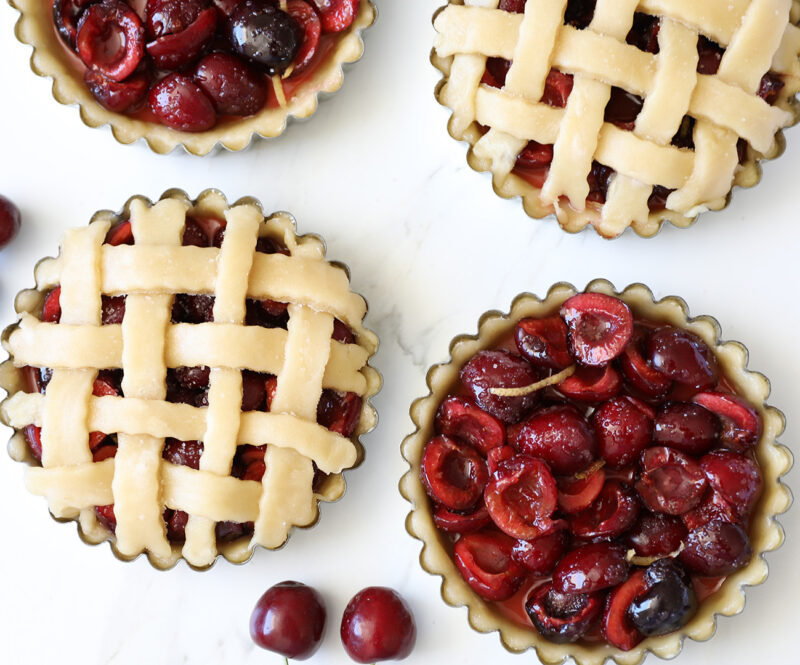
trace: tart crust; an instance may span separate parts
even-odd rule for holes
[[[790,470],[793,461],[790,451],[775,440],[785,430],[783,413],[765,403],[770,391],[769,381],[761,374],[747,369],[748,352],[741,343],[722,341],[719,323],[709,316],[690,317],[686,302],[674,295],[655,302],[652,292],[643,284],[632,284],[618,294],[608,280],[594,280],[583,290],[618,296],[628,304],[636,316],[684,328],[698,335],[714,350],[724,374],[740,394],[755,405],[763,420],[763,431],[755,452],[764,477],[763,494],[753,514],[750,533],[754,554],[749,564],[726,578],[721,587],[703,602],[694,618],[679,631],[660,637],[648,638],[627,653],[609,645],[556,644],[543,639],[533,627],[528,630],[511,621],[473,591],[461,576],[454,563],[451,542],[434,524],[431,505],[420,480],[420,465],[424,445],[434,434],[433,424],[437,408],[459,380],[460,369],[477,351],[494,347],[523,317],[542,317],[557,313],[565,300],[578,292],[574,286],[564,283],[554,284],[543,300],[529,293],[521,294],[513,301],[510,312],[489,311],[480,318],[477,335],[460,335],[451,342],[449,361],[430,368],[426,377],[430,393],[412,403],[410,414],[416,430],[402,442],[402,453],[411,468],[400,480],[400,493],[413,505],[405,523],[409,534],[423,543],[419,562],[428,573],[442,577],[441,594],[445,602],[454,607],[467,606],[469,623],[476,630],[484,633],[498,631],[502,645],[511,652],[522,652],[533,647],[538,658],[547,665],[556,665],[571,656],[579,665],[599,665],[609,658],[621,665],[637,665],[651,652],[662,658],[672,658],[680,652],[685,636],[700,642],[709,639],[715,632],[717,614],[728,616],[742,612],[745,603],[744,586],[756,586],[766,581],[768,570],[763,555],[780,547],[784,540],[784,530],[775,518],[790,507],[792,496],[780,479]]]
[[[289,468],[282,464],[287,455],[313,455],[322,470],[331,471],[319,488],[309,494],[310,505],[292,511],[294,501],[277,498],[280,506],[287,505],[285,512],[273,502],[277,496],[261,490],[260,483],[213,475],[213,466],[225,465],[224,441],[230,438],[224,428],[214,427],[229,422],[228,409],[238,410],[225,396],[226,385],[230,391],[236,388],[237,381],[226,381],[226,369],[212,370],[218,372],[216,399],[216,410],[213,415],[210,409],[198,409],[188,405],[160,402],[142,403],[146,410],[131,407],[129,402],[140,402],[131,398],[105,397],[88,399],[117,401],[115,408],[91,407],[83,427],[84,433],[87,427],[101,431],[120,431],[139,432],[141,427],[165,431],[150,431],[144,435],[133,435],[144,441],[153,437],[174,436],[187,440],[195,440],[215,430],[214,437],[220,443],[211,453],[208,463],[203,462],[202,471],[161,463],[159,473],[164,480],[161,489],[154,490],[163,504],[171,502],[174,507],[197,508],[198,513],[224,513],[237,516],[234,521],[256,521],[256,533],[254,537],[246,536],[229,543],[214,543],[211,529],[212,542],[205,542],[207,538],[195,538],[197,546],[187,547],[180,543],[169,543],[162,537],[157,538],[163,547],[154,547],[145,542],[131,550],[130,543],[137,545],[137,537],[129,538],[124,552],[120,547],[117,538],[98,522],[93,510],[71,508],[75,504],[63,503],[64,496],[84,501],[87,495],[84,486],[73,485],[70,471],[80,467],[42,468],[32,455],[22,432],[22,419],[32,422],[48,417],[41,395],[25,393],[25,380],[22,367],[15,366],[14,355],[0,365],[0,385],[9,395],[0,405],[0,421],[16,429],[8,444],[10,458],[27,464],[26,483],[32,492],[47,496],[53,518],[61,522],[77,521],[80,538],[88,544],[96,544],[108,540],[115,557],[125,561],[133,560],[145,551],[151,564],[158,569],[170,568],[182,557],[192,567],[201,571],[211,567],[220,554],[233,563],[244,563],[252,556],[256,543],[272,550],[284,545],[294,526],[312,527],[319,518],[319,501],[334,502],[343,495],[346,486],[342,471],[359,466],[365,453],[358,437],[374,429],[377,422],[377,415],[369,400],[379,391],[382,383],[380,374],[367,363],[377,349],[377,336],[362,325],[359,316],[366,312],[366,304],[362,297],[348,290],[350,272],[345,264],[325,260],[325,242],[317,235],[296,235],[296,221],[288,213],[279,212],[265,217],[260,203],[251,197],[244,198],[229,206],[224,196],[216,190],[204,190],[194,202],[181,190],[173,189],[163,193],[157,205],[140,195],[129,199],[121,212],[99,211],[91,218],[90,227],[98,228],[104,238],[108,228],[135,215],[154,232],[165,227],[158,215],[175,213],[224,218],[226,213],[247,221],[242,225],[251,230],[257,225],[259,236],[265,235],[286,244],[301,265],[291,284],[285,283],[274,288],[303,291],[303,281],[308,285],[317,277],[328,275],[325,288],[336,303],[332,310],[348,324],[356,339],[356,344],[348,345],[331,342],[330,356],[324,373],[315,378],[322,385],[335,385],[343,390],[355,390],[363,397],[358,427],[351,438],[347,439],[304,420],[305,411],[316,413],[316,401],[312,406],[303,396],[315,392],[306,389],[316,380],[305,366],[318,358],[308,359],[308,353],[301,354],[302,362],[283,362],[282,351],[276,354],[265,347],[257,359],[258,371],[267,371],[259,365],[272,363],[281,368],[279,374],[286,373],[285,384],[274,394],[273,403],[276,413],[244,412],[240,417],[238,435],[231,443],[256,443],[264,426],[268,427],[274,451],[267,450],[268,465],[274,460],[274,469]],[[35,340],[37,327],[47,327],[39,322],[47,293],[62,277],[59,265],[70,260],[69,252],[62,251],[58,258],[43,258],[34,268],[38,288],[21,291],[16,297],[15,308],[21,320],[5,329],[2,334],[2,345],[11,356],[13,346],[18,357],[31,353],[48,355]],[[252,358],[245,359],[248,344],[253,341],[247,335],[248,326],[221,324],[205,324],[207,336],[201,335],[201,350],[184,343],[201,327],[183,324],[185,329],[174,334],[181,324],[174,325],[167,335],[164,350],[165,356],[187,356],[180,364],[194,365],[205,364],[214,365],[207,357],[217,331],[211,328],[217,325],[241,331],[232,351],[230,343],[218,354],[227,358],[218,365],[223,368],[230,362],[239,363],[231,366],[254,367]],[[216,259],[210,264],[204,259],[190,266],[176,260],[173,252],[173,259],[168,260],[167,266],[171,281],[188,279],[179,275],[192,273],[189,280],[202,292],[217,292],[223,301],[222,310],[228,309],[227,300],[233,303],[236,299],[235,295],[241,288],[252,289],[254,284],[264,282],[257,279],[258,265],[254,264],[250,287],[240,284],[233,271],[227,271],[216,285],[199,286],[204,271],[211,275],[223,261]],[[112,459],[104,462],[84,465],[88,477],[95,483],[92,496],[105,503],[113,502],[112,488],[118,481]],[[98,326],[87,330],[91,340],[78,346],[74,353],[86,357],[75,362],[81,366],[91,366],[92,361],[85,358],[114,355],[106,328]],[[273,490],[293,486],[293,473],[265,474],[263,484]],[[135,372],[127,384],[133,386],[151,383],[141,359],[149,355],[145,351],[133,365],[138,365],[142,372]],[[239,264],[239,248],[249,246],[244,232],[239,234],[226,255]],[[123,330],[123,334],[149,339],[152,335],[146,327]],[[53,367],[67,367],[56,359],[62,353],[54,337],[54,342],[45,346],[52,349]],[[70,451],[55,450],[50,454],[54,467],[66,462],[55,458],[69,456]],[[304,309],[313,313],[309,316],[323,316],[306,307],[299,307],[291,314],[305,323]],[[136,303],[128,302],[128,307],[139,306],[138,300],[146,300],[141,306],[145,308],[160,296],[139,296]],[[146,275],[154,272],[145,266],[139,274],[134,270],[134,281],[147,281]],[[207,500],[200,489],[213,486],[216,495]],[[66,476],[53,486],[47,472]],[[291,344],[290,333],[276,329],[279,336],[286,337],[286,350]],[[145,488],[149,481],[136,475],[136,487]],[[152,255],[142,257],[147,265],[158,253],[159,246]],[[293,399],[298,395],[307,404],[294,404]],[[300,374],[305,376],[306,382],[295,385]],[[143,283],[133,288],[136,293],[140,286],[147,292],[148,286]],[[313,332],[310,328],[302,337],[311,339]],[[307,474],[298,472],[295,476],[301,480]],[[18,364],[25,365],[27,360],[18,358]],[[118,426],[122,429],[104,429],[104,424],[108,427]],[[125,357],[131,359],[130,351],[124,351]],[[268,334],[274,331],[257,329]],[[203,411],[208,411],[208,416],[203,418]],[[269,267],[262,261],[261,268]],[[103,278],[104,286],[110,280]],[[283,406],[276,407],[278,400]]]
[[[189,153],[200,156],[207,154],[219,146],[235,152],[248,147],[254,137],[273,138],[283,133],[290,118],[307,118],[316,111],[320,93],[333,93],[343,85],[343,65],[355,62],[363,55],[364,45],[360,32],[374,24],[377,13],[371,0],[361,0],[358,14],[353,24],[339,36],[334,47],[292,99],[288,100],[286,107],[266,108],[251,116],[231,120],[224,118],[208,131],[194,133],[175,130],[155,122],[140,120],[124,114],[108,111],[94,99],[83,81],[83,67],[77,57],[71,59],[52,24],[51,4],[42,0],[8,0],[21,14],[14,31],[19,41],[34,48],[30,63],[35,74],[53,79],[52,91],[54,98],[63,105],[78,105],[82,121],[89,127],[98,127],[108,124],[116,140],[127,145],[142,138],[155,153],[165,154],[182,145]]]
[[[658,211],[639,210],[634,220],[624,219],[620,216],[635,214],[630,205],[616,205],[608,220],[603,218],[602,207],[588,202],[583,210],[576,210],[563,196],[554,203],[544,202],[540,197],[543,191],[510,171],[513,164],[503,150],[505,143],[476,150],[476,143],[485,136],[486,128],[479,123],[474,112],[475,102],[461,99],[461,95],[448,88],[452,83],[459,88],[473,86],[472,76],[466,70],[477,65],[470,63],[454,71],[453,66],[458,53],[441,55],[436,50],[441,44],[446,51],[461,40],[479,40],[478,35],[467,32],[459,22],[454,28],[456,35],[453,40],[447,40],[439,33],[430,61],[443,75],[435,90],[436,99],[440,104],[453,110],[448,125],[448,132],[455,139],[469,143],[467,162],[474,171],[491,173],[494,192],[504,198],[520,197],[527,215],[538,220],[554,214],[564,230],[574,233],[592,225],[602,237],[615,238],[630,225],[638,235],[645,237],[655,236],[665,220],[678,227],[688,227],[704,210],[721,210],[729,204],[733,187],[752,187],[761,180],[760,160],[778,158],[786,148],[782,129],[800,122],[800,104],[794,96],[800,91],[800,7],[800,0],[791,0],[789,31],[777,51],[773,63],[784,75],[785,84],[774,107],[786,113],[786,123],[779,126],[773,141],[762,140],[761,152],[748,143],[746,161],[737,167],[728,191],[696,206],[685,214],[666,209]],[[608,133],[619,134],[616,139],[634,138],[622,145],[619,154],[638,155],[629,159],[632,172],[644,168],[643,164],[658,165],[656,171],[668,161],[663,154],[642,152],[646,148],[657,148],[656,144],[637,144],[632,132],[623,132],[610,125]],[[443,12],[451,6],[465,6],[465,0],[449,0],[448,4],[438,9],[434,15],[434,26],[440,29]],[[503,104],[503,95],[486,95],[484,107],[490,110]],[[629,70],[611,58],[600,58],[598,69],[620,67],[621,72]],[[632,177],[625,179],[631,183],[619,201],[640,199],[626,195],[629,188],[633,192],[642,184]],[[467,4],[478,5],[478,11],[491,11],[480,7],[496,7],[497,0],[474,0]],[[597,61],[594,48],[575,56],[575,63],[580,62],[582,57]],[[654,57],[647,54],[640,64],[646,69],[657,67],[649,61]],[[654,8],[653,14],[658,14],[663,3],[643,3]],[[568,170],[561,176],[574,179],[573,172]],[[554,109],[546,115],[552,125],[554,114]],[[676,161],[680,157],[678,149],[673,151]],[[640,77],[655,76],[639,71]],[[712,162],[708,173],[713,174],[715,168]],[[737,2],[737,11],[741,10],[742,2]],[[477,58],[481,56],[465,55],[464,58]],[[615,7],[614,3],[607,3],[606,8]],[[624,52],[615,55],[624,58]],[[723,13],[733,10],[722,8]],[[619,74],[624,78],[631,74]]]

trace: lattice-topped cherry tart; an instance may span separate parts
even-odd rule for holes
[[[291,527],[315,523],[318,502],[338,499],[345,490],[341,472],[358,464],[363,454],[358,436],[374,427],[375,413],[368,401],[381,385],[379,375],[366,363],[376,348],[376,336],[363,327],[365,300],[350,291],[347,269],[327,261],[320,238],[295,235],[294,221],[284,213],[265,217],[256,201],[244,200],[229,207],[220,194],[208,189],[193,203],[182,192],[170,191],[155,205],[140,197],[131,198],[122,214],[98,213],[87,227],[68,230],[57,258],[43,260],[36,268],[37,289],[20,292],[16,304],[21,319],[2,336],[11,358],[0,367],[0,381],[9,394],[0,411],[3,421],[17,430],[8,447],[13,458],[31,465],[25,480],[30,491],[45,497],[55,518],[78,520],[82,537],[89,542],[111,541],[116,555],[128,559],[146,551],[155,566],[168,567],[182,556],[194,567],[209,567],[219,552],[233,562],[246,561],[256,544],[272,549],[285,543]]]
[[[342,86],[342,64],[359,58],[364,48],[359,33],[374,21],[375,11],[369,0],[23,0],[18,4],[23,16],[20,37],[35,48],[33,63],[36,73],[55,77],[55,98],[64,103],[80,102],[86,123],[95,126],[109,121],[118,139],[126,143],[144,136],[153,149],[163,153],[181,144],[195,154],[206,154],[218,141],[231,149],[243,149],[255,134],[272,137],[282,132],[289,116],[306,117],[315,111],[319,91],[331,92]]]
[[[757,555],[777,544],[764,537],[765,529],[781,533],[770,517],[788,505],[788,496],[775,475],[786,471],[789,455],[773,441],[783,422],[777,411],[765,406],[763,378],[745,371],[742,347],[717,344],[715,327],[704,319],[689,322],[677,298],[654,304],[647,289],[636,285],[620,295],[600,281],[581,294],[558,286],[543,303],[530,296],[517,300],[509,318],[491,314],[484,319],[478,339],[456,339],[452,364],[435,368],[429,378],[433,394],[411,408],[420,430],[403,445],[412,468],[400,487],[416,505],[408,528],[427,543],[421,560],[429,571],[445,574],[445,598],[452,602],[469,597],[473,624],[483,631],[496,619],[505,643],[514,650],[535,644],[546,663],[571,655],[580,662],[648,647],[662,655],[681,631],[699,637],[716,602],[733,594],[764,567]]]

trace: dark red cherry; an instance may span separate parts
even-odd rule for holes
[[[594,502],[599,495],[605,483],[606,477],[605,471],[601,468],[596,468],[587,473],[557,478],[558,494],[558,507],[567,514],[574,514],[586,509]]]
[[[555,566],[565,553],[568,547],[569,537],[566,531],[562,529],[552,533],[537,537],[532,540],[517,540],[514,544],[511,554],[513,559],[528,572],[538,576],[542,576],[550,574]]]
[[[631,337],[633,330],[633,316],[627,305],[618,298],[598,293],[580,293],[568,299],[562,306],[560,312],[569,329],[569,344],[572,355],[582,364],[594,366],[606,364],[621,354]]]
[[[144,28],[140,19],[130,6],[120,0],[105,0],[101,3],[89,6],[81,16],[76,37],[76,46],[78,54],[86,66],[115,81],[122,81],[133,73],[144,55]]]
[[[554,315],[549,317],[539,319],[533,318],[525,318],[519,321],[515,328],[515,339],[518,350],[529,362],[535,366],[550,369],[563,369],[572,364],[572,359],[567,348],[567,326],[559,316]]]
[[[61,287],[57,286],[51,291],[47,295],[43,304],[42,321],[50,323],[59,323],[61,315],[60,297]]]
[[[633,26],[626,37],[627,43],[635,46],[643,51],[655,54],[659,52],[658,35],[660,28],[660,23],[659,18],[638,12],[634,14]]]
[[[108,444],[102,445],[92,449],[92,456],[93,462],[98,463],[116,456],[118,448],[116,444]],[[109,438],[104,435],[104,440],[111,441]]]
[[[247,370],[243,370],[242,375],[242,410],[247,411],[264,410],[266,399],[266,392],[265,375]]]
[[[616,479],[612,479],[607,481],[597,498],[589,508],[569,517],[570,528],[575,536],[590,539],[600,538],[607,539],[617,537],[633,525],[639,515],[639,504],[630,487]]]
[[[360,419],[363,401],[360,396],[352,392],[342,392],[331,389],[324,389],[317,407],[317,423],[338,434],[349,439],[356,432]]]
[[[716,358],[706,343],[697,336],[685,330],[672,327],[664,327],[653,332],[648,339],[646,345],[648,360],[651,366],[672,380],[698,390],[704,390],[716,384],[719,373]]]
[[[682,402],[673,402],[663,405],[657,414],[654,423],[653,440],[656,445],[666,446],[694,456],[704,455],[717,441],[720,431],[720,423],[718,418],[711,412],[697,404]]]
[[[147,43],[146,50],[156,67],[166,70],[174,70],[194,62],[200,56],[215,34],[218,18],[218,11],[211,6],[199,13],[196,19],[182,30],[164,34]]]
[[[557,592],[549,583],[536,588],[527,600],[525,606],[526,612],[535,628],[545,639],[558,644],[574,642],[586,634],[602,612],[603,604],[603,594],[564,594]]]
[[[519,588],[525,576],[525,572],[512,556],[514,540],[505,534],[493,529],[488,529],[478,532],[465,535],[457,540],[453,549],[454,560],[462,576],[474,591],[487,600],[501,601],[511,597]]]
[[[631,622],[628,610],[635,598],[646,592],[647,588],[644,578],[644,569],[634,571],[626,582],[611,591],[606,599],[601,628],[603,636],[608,643],[624,651],[629,651],[642,641],[643,636]]]
[[[596,403],[610,399],[618,394],[622,387],[622,381],[618,372],[610,364],[600,367],[580,366],[572,375],[557,384],[556,389],[566,397],[576,401],[588,403]]]
[[[145,7],[145,22],[148,40],[153,40],[165,35],[180,33],[189,27],[209,5],[208,0],[147,0]]]
[[[721,444],[739,452],[743,452],[755,445],[761,435],[761,419],[757,411],[743,398],[727,393],[710,391],[695,395],[693,401],[715,414],[721,420],[722,426],[720,437]]]
[[[467,445],[459,445],[454,439],[441,435],[428,442],[423,453],[421,465],[421,478],[428,494],[436,502],[452,510],[466,510],[475,505],[480,498],[487,484],[488,474],[486,463],[473,448]]]
[[[0,195],[0,248],[5,247],[17,234],[19,230],[21,222],[21,216],[18,208],[13,202],[4,196]]]
[[[536,370],[525,360],[519,356],[503,350],[477,352],[461,369],[461,380],[479,406],[502,421],[508,423],[517,422],[537,404],[539,398],[536,393],[514,397],[499,396],[490,392],[490,388],[515,388],[529,386],[538,381]]]
[[[706,476],[712,489],[720,494],[732,507],[741,519],[745,519],[751,512],[761,493],[763,482],[759,467],[753,460],[738,453],[727,450],[722,450],[709,453],[700,459],[700,465]]]
[[[516,450],[510,446],[505,445],[490,449],[487,453],[487,464],[490,475],[494,474],[502,461],[509,459],[517,454]]]
[[[433,516],[434,522],[439,529],[446,532],[464,534],[475,532],[487,526],[491,523],[491,519],[484,505],[482,504],[471,513],[464,513],[452,511],[443,506],[438,506],[434,509]]]
[[[149,94],[149,104],[151,110],[161,123],[173,129],[181,131],[195,132],[204,131],[213,127],[216,122],[216,112],[210,100],[192,80],[185,76],[175,73],[168,76],[152,87]]]
[[[509,428],[508,435],[509,443],[520,452],[539,458],[547,462],[554,473],[562,475],[574,474],[587,468],[596,457],[596,445],[592,432],[582,414],[570,405],[557,405],[537,410],[523,422]]]
[[[98,0],[53,0],[52,8],[53,20],[59,34],[69,48],[74,49],[76,44],[77,31],[79,20],[85,8]]]
[[[206,56],[199,61],[193,76],[194,81],[210,99],[218,114],[224,114],[245,116],[254,114],[263,108],[267,101],[268,89],[263,77],[255,73],[248,65],[232,54],[216,52]]]
[[[303,36],[300,47],[292,63],[292,74],[296,74],[306,68],[316,55],[322,30],[321,22],[319,16],[309,3],[304,0],[287,0],[287,13],[296,20],[301,28]]]
[[[720,521],[713,521],[690,532],[685,543],[685,547],[679,556],[680,561],[692,571],[704,576],[718,576],[729,575],[746,564],[752,556],[752,549],[746,532],[738,525]]]
[[[512,13],[524,13],[525,3],[526,5],[527,0],[500,0],[498,7],[501,10]]]
[[[620,367],[627,382],[646,397],[656,399],[665,396],[669,391],[672,385],[671,379],[652,367],[645,358],[645,346],[651,330],[639,325],[635,325],[632,338],[621,354],[619,360]]]
[[[486,455],[493,448],[501,446],[505,443],[506,431],[503,423],[468,400],[460,397],[452,396],[444,400],[438,409],[435,419],[436,431],[446,435],[462,439]]]
[[[640,96],[630,93],[623,89],[616,86],[611,87],[611,94],[605,109],[604,120],[630,132],[635,127],[636,119],[643,106],[643,100]]]
[[[697,50],[699,58],[697,68],[697,72],[701,74],[710,75],[716,74],[719,68],[724,51],[720,45],[701,35],[698,40]]]
[[[227,521],[222,522],[217,522],[215,526],[215,536],[218,543],[225,543],[232,542],[252,534],[254,526],[253,522],[241,523]]]
[[[113,504],[101,506],[95,506],[95,513],[98,520],[102,526],[112,533],[114,533],[117,525]]]
[[[185,511],[179,510],[172,510],[167,508],[164,512],[164,520],[166,524],[167,532],[167,537],[170,542],[177,543],[185,541],[185,529],[188,522],[189,515]]]
[[[36,460],[41,462],[42,455],[41,432],[41,428],[34,425],[27,425],[23,430],[24,437],[32,455]]]
[[[142,103],[146,97],[149,87],[149,80],[147,74],[143,72],[132,75],[123,81],[115,81],[106,77],[98,71],[88,68],[84,71],[84,81],[91,94],[99,104],[109,111],[120,113],[133,109]]]
[[[681,519],[688,530],[692,531],[704,525],[714,521],[721,521],[735,524],[741,522],[740,514],[720,492],[711,489],[707,491],[702,501],[697,507],[681,515]]]
[[[326,611],[324,601],[319,593],[311,587],[294,581],[285,581],[270,587],[258,600],[250,618],[250,634],[252,639],[258,646],[296,660],[305,660],[315,653],[321,644],[326,620]]]
[[[180,441],[169,437],[166,441],[162,454],[163,459],[173,464],[177,465],[186,466],[196,470],[199,469],[200,458],[202,454],[204,447],[202,442],[194,441]]]
[[[664,447],[653,447],[643,452],[641,460],[641,475],[636,484],[636,489],[644,503],[652,511],[675,515],[680,515],[696,507],[701,501],[708,484],[706,477],[699,465],[693,459],[682,453],[673,449]]]
[[[219,13],[220,21],[226,20],[231,14],[235,8],[242,0],[213,0],[213,4]]]
[[[773,105],[777,103],[781,92],[785,86],[785,82],[776,74],[772,72],[767,72],[761,79],[757,93],[767,104]]]
[[[554,522],[550,519],[557,505],[557,491],[555,482],[546,464],[540,460],[529,455],[519,454],[499,464],[484,492],[484,502],[494,523],[503,531],[514,538],[529,540],[553,531],[555,527]]]
[[[546,78],[545,84],[545,88],[541,102],[557,108],[564,108],[571,93],[573,88],[574,82],[573,76],[556,70],[550,70]]]
[[[344,610],[340,631],[341,640],[350,658],[359,663],[372,663],[385,660],[399,660],[405,658],[411,653],[416,641],[416,628],[413,616],[407,603],[396,591],[385,587],[368,587],[357,593],[350,601]]]
[[[130,221],[125,221],[113,226],[109,231],[106,237],[105,243],[113,246],[126,245],[134,245],[134,240]]]
[[[628,614],[633,625],[642,635],[655,636],[668,634],[684,626],[697,610],[697,598],[688,575],[682,565],[674,559],[667,558],[656,561],[646,568],[644,575],[645,584],[649,587],[644,593],[636,597],[629,607]]]
[[[273,3],[268,0],[243,0],[232,12],[227,24],[226,33],[235,54],[253,63],[269,75],[282,74],[297,56],[303,40],[303,30],[295,19],[280,9],[277,3]]]
[[[680,518],[662,514],[648,513],[643,514],[627,534],[625,539],[640,557],[660,557],[667,556],[677,551],[688,534],[687,530]]]
[[[553,158],[553,144],[542,144],[535,141],[529,141],[525,148],[518,154],[515,166],[516,168],[545,170],[549,168]],[[545,325],[543,330],[535,330],[541,326],[533,325],[535,337],[544,332],[550,342],[555,341],[558,349],[561,339],[561,329],[563,326],[563,348],[566,353],[566,327],[561,318],[556,315],[547,319],[523,319],[520,324],[524,321],[538,321],[551,320],[551,322]],[[539,355],[539,343],[533,339],[535,353]],[[552,354],[546,352],[548,348],[544,347],[545,357],[553,361]],[[520,328],[518,327],[515,333],[517,338],[517,344],[519,349]],[[571,364],[571,356],[567,355],[567,361],[564,366]],[[527,356],[524,350],[520,347],[520,352]],[[490,63],[487,59],[487,69]]]
[[[592,543],[577,548],[565,555],[557,565],[553,574],[553,588],[560,593],[591,593],[615,586],[624,582],[629,577],[629,568],[625,548],[620,545],[609,543]]]
[[[343,31],[350,27],[358,14],[359,0],[312,0],[320,15],[322,23],[322,29],[324,33],[334,33]]]
[[[597,442],[599,456],[612,468],[621,468],[636,460],[640,453],[650,444],[653,431],[653,410],[638,399],[628,396],[613,398],[601,406],[592,414],[592,424]]]

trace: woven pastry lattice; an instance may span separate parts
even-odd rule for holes
[[[771,71],[786,80],[787,95],[797,90],[800,31],[792,24],[793,0],[597,0],[591,23],[583,30],[564,23],[567,0],[527,0],[523,14],[500,10],[497,0],[454,0],[437,15],[434,61],[448,75],[438,99],[454,111],[449,130],[454,137],[471,141],[476,168],[492,171],[499,194],[532,196],[512,172],[517,156],[530,141],[554,145],[552,162],[544,186],[535,190],[534,217],[554,212],[571,231],[592,222],[602,235],[615,236],[631,223],[641,234],[654,234],[661,216],[685,223],[703,209],[724,207],[738,167],[737,142],[741,137],[760,155],[775,153],[775,132],[795,122],[786,96],[774,107],[757,95],[762,76]],[[631,132],[603,120],[613,85],[645,100]],[[593,160],[615,170],[600,216],[584,214]],[[659,18],[658,51],[655,55],[625,42],[638,11]],[[574,86],[564,109],[541,102],[551,68],[574,76]],[[716,75],[697,74],[699,36],[703,35],[726,49]],[[511,62],[503,88],[496,88],[481,82],[488,57],[502,58]],[[670,145],[686,115],[694,119],[693,150]],[[656,185],[671,190],[663,214],[652,215],[647,202]]]
[[[279,214],[265,219],[256,205],[217,206],[227,225],[220,249],[180,245],[190,203],[176,196],[152,205],[138,198],[128,204],[135,245],[104,244],[111,223],[100,220],[66,233],[59,257],[40,262],[36,272],[39,293],[60,285],[61,322],[48,324],[25,312],[5,343],[15,365],[52,368],[45,394],[16,392],[3,404],[3,418],[17,429],[31,423],[41,427],[42,465],[28,470],[27,484],[32,492],[45,496],[55,517],[80,518],[83,530],[91,531],[95,507],[114,503],[116,548],[125,557],[145,551],[162,563],[174,555],[162,516],[165,507],[189,513],[181,554],[193,565],[210,565],[217,553],[215,522],[254,522],[253,544],[276,548],[286,540],[290,526],[311,524],[317,516],[313,463],[324,473],[336,474],[358,462],[356,443],[316,423],[317,406],[324,387],[368,397],[376,391],[377,374],[365,364],[377,345],[375,336],[361,326],[366,307],[364,300],[350,291],[346,270],[325,261],[323,244],[317,237],[296,237],[291,217]],[[165,401],[167,368],[209,366],[208,407]],[[277,385],[269,412],[242,411],[242,369],[277,375]],[[213,323],[171,323],[174,294],[213,294]],[[287,329],[244,325],[247,298],[289,303]],[[237,445],[267,445],[263,481],[241,480],[230,475]],[[161,458],[166,437],[204,442],[198,470],[173,464]],[[122,396],[93,396],[93,383],[99,369],[122,368]],[[93,463],[88,434],[94,430],[118,436],[116,457]],[[101,295],[126,295],[124,319],[117,325],[101,325]],[[257,239],[269,234],[285,243],[289,255],[256,252]],[[346,344],[330,339],[336,317],[353,331],[357,343]],[[214,208],[213,194],[203,204]]]

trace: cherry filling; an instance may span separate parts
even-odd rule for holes
[[[532,141],[519,153],[513,172],[538,189],[542,188],[548,176],[553,156],[553,146]],[[645,101],[637,95],[617,87],[612,87],[610,97],[605,109],[604,120],[626,131],[632,131]],[[626,42],[642,51],[654,54],[659,53],[658,37],[661,21],[656,17],[636,12],[631,30],[626,37]],[[542,102],[560,108],[565,108],[572,89],[572,76],[553,69],[547,77]],[[698,58],[697,73],[705,75],[716,75],[725,49],[701,34],[697,44]],[[605,204],[610,180],[616,171],[607,166],[595,161],[587,179],[590,188],[586,201]],[[563,23],[583,31],[593,20],[596,2],[592,0],[568,0]],[[498,57],[489,57],[481,83],[501,89],[505,84],[511,62]],[[785,85],[779,74],[769,71],[762,77],[757,93],[768,105],[776,104]],[[679,148],[694,149],[693,135],[694,119],[687,117],[671,143]],[[652,213],[666,209],[667,199],[673,190],[656,184],[648,200],[648,208]],[[524,13],[527,0],[501,0],[499,9],[511,13]],[[740,139],[737,147],[741,164],[746,161],[748,149],[746,140]]]
[[[697,597],[717,588],[725,576],[747,564],[753,555],[747,528],[762,491],[763,478],[753,450],[762,430],[759,412],[732,391],[730,382],[720,374],[714,353],[702,339],[679,328],[639,318],[617,298],[592,294],[567,299],[559,314],[523,319],[490,349],[480,351],[464,363],[459,379],[439,406],[435,420],[436,434],[424,448],[421,472],[435,523],[452,547],[457,567],[471,587],[511,620],[555,642],[583,640],[589,645],[600,640],[627,651],[647,636],[665,634],[682,628],[697,611]]]
[[[318,405],[317,423],[349,439],[358,430],[363,400],[357,394],[324,388]],[[207,407],[211,372],[207,366],[167,368],[166,377],[166,401],[200,407]],[[242,411],[269,411],[277,386],[277,378],[271,374],[242,370]],[[205,323],[213,321],[214,297],[206,294],[176,294],[173,301],[171,323]],[[189,216],[185,225],[182,244],[200,247],[220,247],[225,234],[225,221],[217,218]],[[265,458],[266,446],[239,445],[235,453],[230,473],[233,477],[260,482],[266,470]],[[287,304],[268,300],[247,300],[247,324],[271,328],[285,328],[288,320]],[[172,464],[198,469],[204,446],[202,441],[182,441],[167,437],[162,453],[163,459]],[[122,386],[123,372],[120,368],[99,370],[93,386],[93,396],[123,396]],[[100,432],[89,432],[89,445],[94,462],[101,462],[117,455],[117,437]],[[166,508],[163,514],[168,540],[173,543],[184,542],[188,515],[183,511]],[[102,295],[102,325],[120,325],[124,320],[126,297]],[[22,371],[28,392],[44,393],[52,375],[50,368],[24,367]],[[253,533],[253,523],[218,522],[215,528],[218,542],[229,542]],[[60,286],[55,286],[43,299],[42,322],[59,323],[61,319]],[[124,221],[109,229],[105,243],[114,246],[135,244],[130,222]],[[40,463],[42,454],[41,428],[31,424],[22,430],[32,456]],[[289,250],[280,241],[262,236],[256,244],[256,251],[268,254],[288,254]],[[113,533],[116,528],[114,505],[94,507],[98,522]],[[343,344],[355,343],[355,336],[347,325],[336,319],[331,339]],[[328,476],[315,466],[314,491],[320,491]]]
[[[128,3],[121,0],[53,0],[53,22],[66,47],[77,54],[87,68],[84,78],[91,95],[105,108],[116,113],[132,113],[180,131],[196,132],[211,129],[222,116],[250,116],[269,106],[285,105],[332,52],[341,33],[352,26],[359,11],[359,0],[234,0],[147,0],[140,16]],[[148,109],[139,113],[146,99]]]

